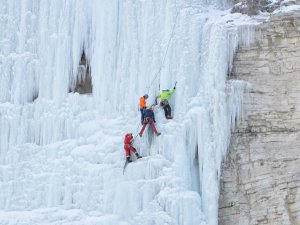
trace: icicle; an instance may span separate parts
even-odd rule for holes
[[[244,47],[249,48],[258,40],[259,40],[260,35],[260,31],[257,26],[256,24],[248,24],[244,25],[240,25],[238,28],[239,32],[239,43],[241,47]]]

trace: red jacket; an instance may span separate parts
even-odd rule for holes
[[[124,144],[127,145],[127,144],[131,145],[133,140],[133,136],[130,134],[126,134],[124,141]]]

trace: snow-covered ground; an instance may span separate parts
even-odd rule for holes
[[[230,15],[226,2],[185,0],[162,1],[150,0],[109,0],[93,1],[75,0],[71,1],[51,0],[0,0],[0,28],[5,31],[0,34],[0,225],[40,224],[127,225],[131,224],[146,225],[176,225],[217,224],[220,169],[222,159],[226,153],[232,127],[241,114],[240,104],[246,83],[227,80],[236,47],[240,44],[250,45],[253,35],[252,22],[248,17],[237,14]],[[165,120],[162,108],[155,107],[158,131],[163,133],[158,138],[148,129],[142,138],[137,137],[134,145],[144,157],[128,166],[123,176],[124,161],[123,138],[128,131],[137,134],[140,128],[140,114],[137,110],[139,97],[146,93],[150,95],[148,105],[154,103],[154,97],[163,89],[171,89],[178,81],[177,90],[170,100],[175,120]],[[68,92],[75,84],[78,65],[83,49],[90,63],[93,87],[93,94],[89,95]]]

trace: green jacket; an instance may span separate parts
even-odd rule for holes
[[[175,89],[173,89],[170,91],[163,90],[163,91],[159,96],[158,94],[157,98],[161,98],[161,101],[168,100],[169,100],[170,95],[172,95],[175,91]]]

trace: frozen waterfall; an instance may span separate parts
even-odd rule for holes
[[[227,81],[235,51],[241,39],[239,27],[231,22],[240,16],[230,15],[227,2],[219,0],[76,0],[0,0],[0,122],[0,225],[36,224],[133,225],[217,225],[220,167],[229,144],[231,128],[242,113],[240,108],[244,86],[243,82]],[[137,133],[140,128],[140,114],[137,110],[139,97],[148,92],[148,105],[154,103],[155,96],[163,89],[171,89],[177,80],[177,91],[171,98],[174,120],[166,121],[162,109],[156,106],[157,128],[163,135],[154,138],[150,130],[141,138],[136,139],[135,146],[144,158],[128,165],[124,176],[122,172],[124,161],[123,138],[127,132]],[[79,63],[83,53],[90,68],[92,94],[79,94],[73,92],[78,80]],[[84,72],[80,79],[85,80]]]

